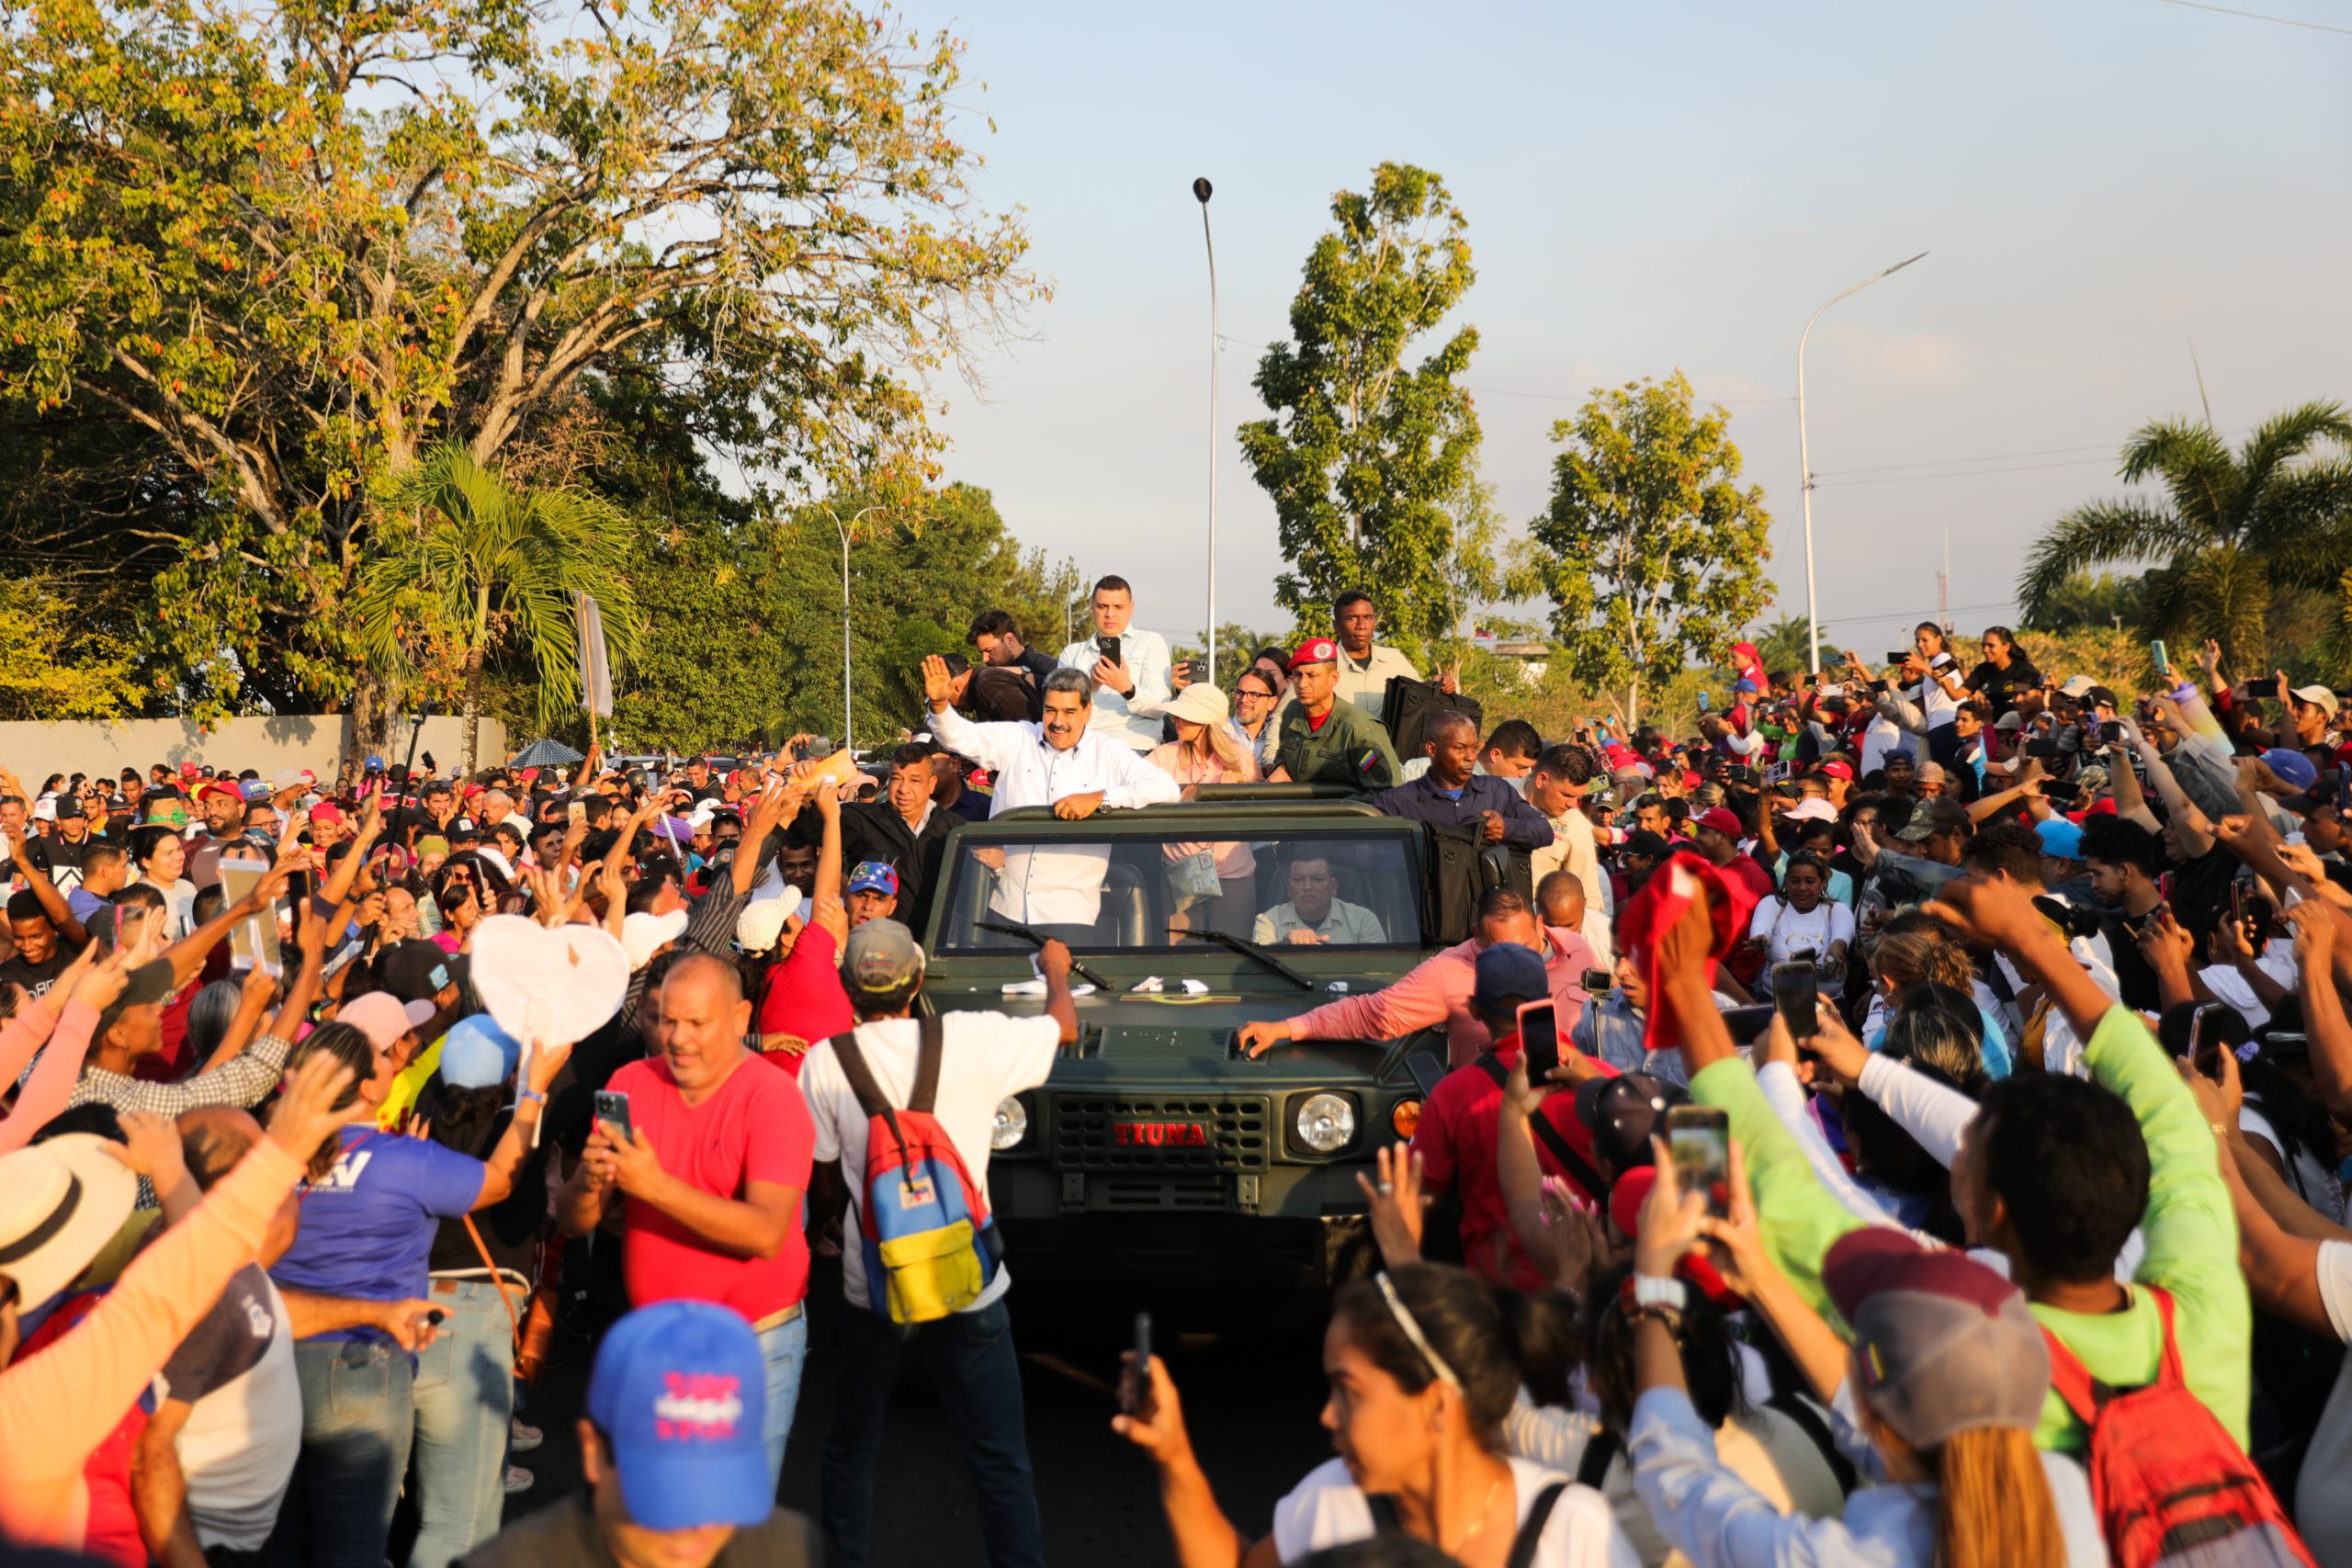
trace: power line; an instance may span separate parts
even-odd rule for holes
[[[2105,464],[2109,458],[2077,458],[2052,463],[2012,465],[2004,467],[1970,469],[1948,473],[1909,474],[1824,482],[1816,479],[1815,488],[1851,488],[1895,483],[1960,479]]]
[[[2159,2],[2193,9],[2275,24],[2351,36],[2352,28],[2301,19],[2283,17],[2203,3],[2199,0],[2161,0]]]
[[[1924,460],[1858,468],[1842,470],[1816,471],[1814,477],[1817,482],[1825,479],[1987,462],[2006,461],[2022,458],[2053,457],[2097,452],[2104,453],[2115,450],[2112,442],[2064,448],[2043,449],[1946,459]]]

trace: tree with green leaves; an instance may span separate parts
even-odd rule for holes
[[[2323,652],[2336,674],[2352,668],[2352,416],[2337,402],[2303,403],[2264,421],[2234,454],[2209,423],[2171,419],[2144,425],[2123,446],[2120,475],[2128,483],[2154,482],[2159,496],[2087,502],[2059,518],[2032,547],[2018,586],[2020,610],[2027,624],[2044,624],[2090,568],[2122,563],[2155,562],[2139,582],[2133,628],[2142,637],[2164,637],[2186,650],[2208,637],[2221,642],[2228,669],[2263,668],[2267,656],[2267,623],[2274,592],[2284,586],[2323,589],[2338,598],[2343,619]]]
[[[134,673],[132,648],[124,638],[94,623],[51,582],[37,574],[10,574],[0,578],[0,721],[108,720],[136,715],[142,694]]]
[[[1822,669],[1818,649],[1809,657],[1807,651],[1808,622],[1805,616],[1783,614],[1749,635],[1768,671],[1803,673]],[[1828,648],[1828,638],[1825,631],[1820,648]]]
[[[1638,724],[1643,687],[1669,682],[1692,662],[1721,661],[1738,633],[1769,604],[1770,521],[1759,487],[1739,487],[1742,456],[1728,436],[1729,415],[1721,408],[1699,412],[1689,381],[1678,371],[1663,384],[1647,379],[1596,393],[1573,419],[1555,423],[1552,438],[1566,448],[1555,458],[1551,504],[1532,523],[1521,566],[1552,601],[1551,627],[1574,679],[1611,694],[1627,724]]]
[[[638,525],[603,498],[552,486],[517,493],[459,446],[432,448],[417,465],[392,477],[385,486],[383,535],[349,602],[354,641],[368,658],[405,679],[462,691],[466,721],[466,770],[476,768],[483,663],[494,646],[514,645],[536,667],[536,713],[542,725],[581,704],[577,653],[578,594],[597,599],[613,662],[623,669],[639,644],[639,615],[631,585],[623,571]]]
[[[850,0],[673,0],[662,6],[524,6],[514,0],[362,0],[325,8],[282,0],[62,0],[11,12],[0,37],[0,417],[108,424],[117,449],[87,443],[77,455],[97,493],[141,489],[167,502],[136,514],[156,613],[146,619],[165,681],[209,664],[226,686],[201,693],[208,708],[347,693],[356,662],[334,608],[369,557],[374,482],[453,439],[478,463],[512,462],[584,411],[579,389],[633,359],[695,389],[696,429],[796,497],[822,493],[851,476],[918,489],[937,476],[927,383],[1039,294],[1020,221],[978,201],[955,95],[963,45],[948,35],[919,36]],[[60,553],[90,555],[116,545],[109,518],[90,516]]]
[[[1457,554],[1455,516],[1449,504],[1461,491],[1481,434],[1471,397],[1455,383],[1478,344],[1475,327],[1460,326],[1415,367],[1404,363],[1416,340],[1438,329],[1475,278],[1464,217],[1437,175],[1407,164],[1384,163],[1374,170],[1370,193],[1339,192],[1330,205],[1335,228],[1316,242],[1289,315],[1294,341],[1270,345],[1252,383],[1275,417],[1240,426],[1243,457],[1275,505],[1280,542],[1290,567],[1276,579],[1276,601],[1295,614],[1301,628],[1329,633],[1333,598],[1357,587],[1378,594],[1382,637],[1420,660],[1451,632],[1455,605],[1445,577]]]

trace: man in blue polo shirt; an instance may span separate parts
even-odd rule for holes
[[[1479,737],[1476,724],[1459,711],[1444,711],[1432,716],[1424,735],[1430,767],[1421,777],[1374,795],[1374,806],[1390,815],[1442,825],[1478,826],[1484,841],[1532,851],[1551,847],[1555,835],[1550,823],[1503,780],[1476,773]]]

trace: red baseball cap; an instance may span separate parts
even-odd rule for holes
[[[244,799],[243,791],[232,781],[217,778],[199,786],[195,792],[195,798],[199,802],[214,795],[220,795],[242,804]]]
[[[1335,662],[1340,655],[1336,644],[1329,637],[1310,637],[1301,642],[1290,657],[1286,666],[1286,671],[1295,671],[1304,665],[1320,662]]]
[[[1742,836],[1743,829],[1739,818],[1725,807],[1714,807],[1698,815],[1693,820],[1692,826],[1715,829],[1735,840]]]
[[[1820,764],[1815,771],[1820,775],[1851,781],[1854,776],[1852,766],[1842,760],[1834,758]]]

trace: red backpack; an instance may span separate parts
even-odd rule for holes
[[[2316,1568],[2264,1477],[2206,1405],[2187,1388],[2175,1334],[2173,1297],[2160,1287],[2143,1286],[2156,1303],[2163,1328],[2164,1356],[2154,1383],[2120,1391],[2096,1382],[2080,1360],[2045,1326],[2054,1390],[2090,1430],[2086,1458],[2094,1504],[2115,1568],[2147,1568],[2159,1563],[2193,1562],[2200,1568]]]

